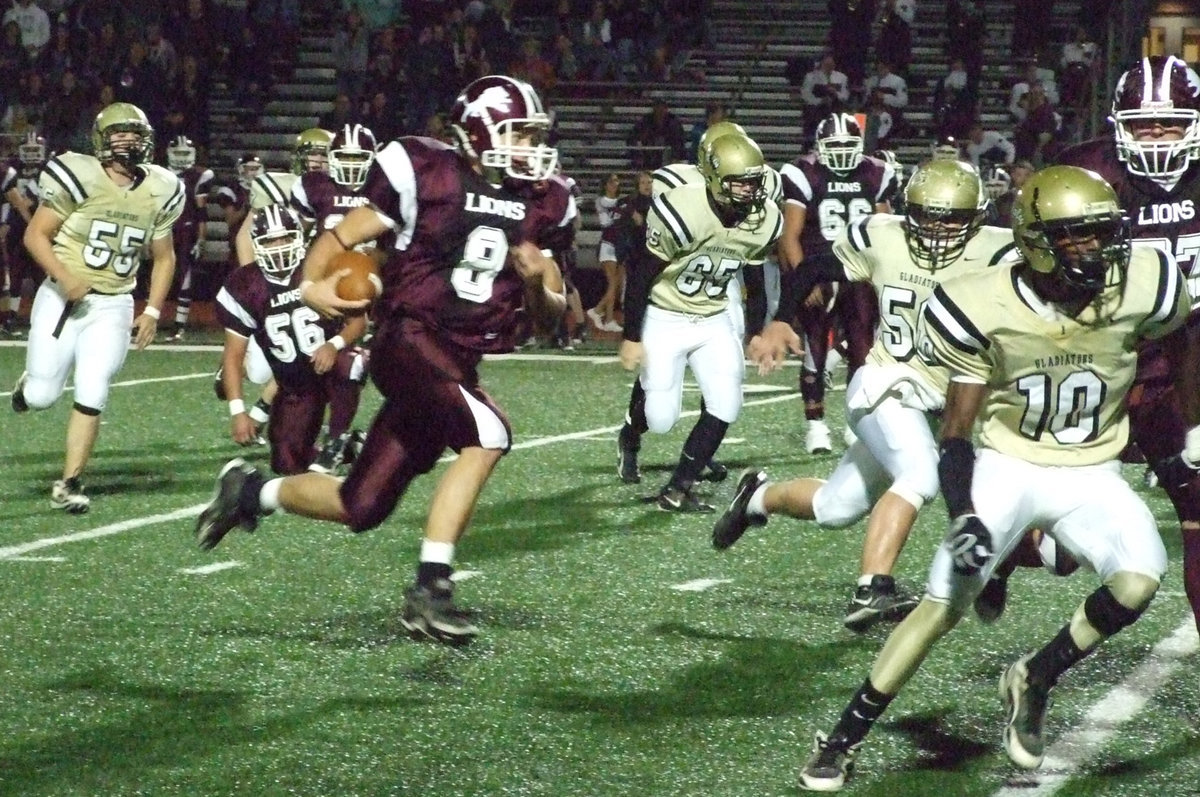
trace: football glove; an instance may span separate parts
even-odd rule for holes
[[[1185,486],[1200,474],[1200,426],[1194,426],[1186,434],[1183,448],[1180,453],[1164,461],[1155,471],[1161,483],[1172,486],[1181,487]]]
[[[947,534],[946,541],[952,557],[953,568],[956,573],[969,576],[977,574],[993,556],[991,535],[977,515],[968,513],[958,516],[952,521]]]

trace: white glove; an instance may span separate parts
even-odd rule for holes
[[[1194,469],[1200,469],[1200,425],[1190,428],[1186,434],[1183,449],[1181,453],[1181,457],[1188,466]]]

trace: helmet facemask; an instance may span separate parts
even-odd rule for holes
[[[542,181],[554,174],[558,163],[558,150],[546,144],[549,127],[548,117],[542,113],[529,118],[506,119],[494,124],[487,124],[493,148],[480,152],[480,162],[484,168],[500,170],[509,178],[527,181]]]
[[[1131,226],[1128,218],[1120,216],[1094,219],[1065,219],[1046,224],[1030,224],[1023,236],[1023,241],[1039,260],[1053,264],[1048,273],[1055,275],[1066,285],[1081,292],[1091,293],[1119,285],[1123,282],[1131,254]]]
[[[924,205],[909,202],[907,206],[904,224],[905,237],[911,255],[921,266],[931,271],[936,271],[951,264],[961,255],[970,239],[978,232],[983,222],[982,213],[976,209],[956,209],[948,206]]]
[[[293,214],[291,223],[271,223],[274,219],[264,218],[255,221],[255,233],[252,237],[252,247],[257,263],[267,278],[281,284],[287,284],[295,271],[301,264],[304,254],[304,244],[303,233]]]
[[[831,170],[840,174],[849,173],[857,167],[863,158],[863,138],[853,135],[835,135],[817,140],[818,160]]]
[[[134,122],[113,124],[99,132],[103,145],[97,153],[98,159],[103,163],[115,162],[125,170],[131,172],[139,165],[150,160],[153,144],[153,132],[145,126]],[[113,141],[120,134],[134,134],[135,137],[122,136],[121,141]]]
[[[1147,107],[1131,110],[1121,110],[1114,113],[1117,154],[1130,173],[1156,180],[1168,181],[1178,179],[1200,155],[1200,112],[1188,109],[1176,109],[1167,101],[1161,108]],[[1182,129],[1182,137],[1175,139],[1160,138],[1139,139],[1138,132],[1155,126]]]
[[[196,149],[187,139],[178,139],[167,150],[168,168],[177,174],[194,166],[196,161]]]

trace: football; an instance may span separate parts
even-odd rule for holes
[[[336,282],[336,293],[340,298],[348,300],[363,300],[374,301],[382,291],[382,284],[377,263],[370,255],[354,250],[349,250],[336,255],[330,262],[327,273],[334,274],[345,269],[350,272]]]

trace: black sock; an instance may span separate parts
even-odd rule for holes
[[[420,586],[432,587],[439,579],[449,579],[453,571],[452,567],[448,564],[433,562],[423,562],[419,562],[417,574],[417,581]]]
[[[882,694],[872,686],[868,678],[855,694],[845,709],[829,738],[839,737],[844,740],[848,746],[858,744],[866,737],[874,723],[882,714],[895,696]]]
[[[701,416],[685,442],[681,456],[670,482],[672,486],[682,489],[689,489],[714,456],[724,437],[729,424],[703,410]]]
[[[246,474],[246,480],[238,497],[239,506],[242,512],[254,517],[259,517],[270,512],[264,512],[260,503],[260,492],[267,479],[256,469]]]
[[[648,430],[648,423],[646,419],[645,408],[646,395],[639,378],[635,380],[631,393],[626,418],[626,427],[630,428],[637,439]]]
[[[1054,639],[1033,655],[1027,664],[1029,681],[1047,687],[1053,687],[1061,674],[1085,657],[1091,651],[1083,651],[1077,646],[1070,633],[1069,624],[1060,630]]]

